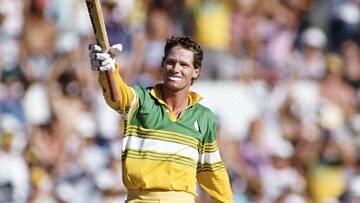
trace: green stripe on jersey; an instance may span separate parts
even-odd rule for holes
[[[200,151],[201,154],[207,152],[205,153],[209,153],[214,152],[218,150],[217,141],[215,141],[211,143],[205,143],[201,146],[199,151]]]
[[[146,151],[134,150],[128,149],[130,150],[125,150],[122,155],[122,160],[124,160],[127,158],[143,159],[156,161],[167,162],[172,162],[190,166],[190,167],[195,168],[197,167],[197,163],[193,160],[190,158],[182,156],[175,154],[161,153],[153,151]]]
[[[225,168],[225,164],[224,166],[223,162],[215,162],[217,163],[213,163],[209,164],[211,163],[199,164],[197,166],[197,173],[208,171],[212,172]]]

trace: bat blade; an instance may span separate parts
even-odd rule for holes
[[[108,50],[109,48],[109,43],[107,34],[105,24],[102,13],[100,0],[85,0],[90,19],[97,43],[104,50]],[[115,102],[119,100],[119,96],[117,91],[116,86],[114,79],[113,72],[111,71],[106,71],[106,75],[110,91],[111,99],[111,100]]]

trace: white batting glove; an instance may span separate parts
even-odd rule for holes
[[[116,44],[112,46],[107,50],[103,50],[99,45],[95,44],[91,44],[89,45],[89,49],[90,51],[89,56],[91,63],[91,69],[94,71],[105,71],[112,70],[112,72],[115,68],[115,57],[119,55],[122,50],[122,44]]]

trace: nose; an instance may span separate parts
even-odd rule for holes
[[[181,69],[181,65],[177,62],[176,62],[173,67],[173,71],[175,72],[179,72]]]

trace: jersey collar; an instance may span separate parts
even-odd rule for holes
[[[150,94],[154,97],[161,103],[166,105],[166,104],[163,100],[162,95],[160,89],[163,84],[157,84],[151,89]],[[188,107],[189,107],[197,103],[201,100],[203,99],[203,97],[196,93],[191,91],[189,91],[188,96],[189,100],[189,104]]]

